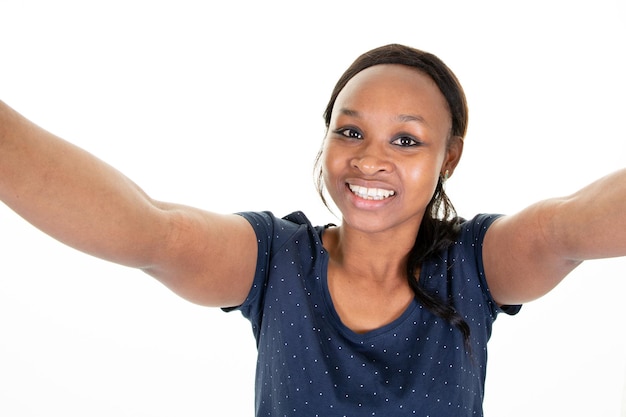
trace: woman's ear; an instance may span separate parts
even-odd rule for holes
[[[451,176],[459,162],[463,151],[464,141],[462,137],[458,136],[454,136],[449,139],[449,142],[444,162],[442,166],[442,172],[447,172],[447,176]]]

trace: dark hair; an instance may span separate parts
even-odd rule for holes
[[[442,178],[440,177],[434,194],[427,207],[413,247],[410,252],[407,266],[408,280],[417,300],[436,315],[446,320],[462,332],[466,343],[469,347],[470,328],[453,306],[452,299],[444,300],[426,291],[419,285],[416,275],[423,262],[454,242],[460,230],[460,220],[451,202],[445,193]],[[412,67],[429,76],[436,84],[445,98],[452,120],[449,139],[455,136],[463,138],[467,130],[468,118],[468,109],[464,92],[457,78],[449,68],[435,55],[413,48],[397,44],[391,44],[370,50],[358,57],[339,79],[332,93],[324,114],[325,126],[329,128],[333,108],[338,95],[349,81],[362,70],[379,64],[398,64]],[[320,161],[322,153],[321,149],[316,158],[317,184],[318,191],[325,205],[327,205],[323,192],[322,170]]]

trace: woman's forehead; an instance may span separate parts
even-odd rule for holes
[[[386,111],[401,114],[412,114],[417,113],[429,119],[438,118],[444,118],[447,124],[450,120],[450,114],[445,98],[432,78],[417,69],[403,65],[395,64],[383,64],[370,67],[356,74],[346,85],[338,95],[333,111],[334,116],[347,110],[355,112],[374,111],[381,112]]]

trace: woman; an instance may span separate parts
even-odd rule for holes
[[[0,111],[0,196],[4,202],[43,231],[84,252],[145,271],[182,296],[198,304],[240,310],[252,323],[259,351],[256,396],[257,415],[481,415],[487,346],[492,324],[500,310],[514,315],[523,303],[544,295],[585,259],[626,255],[626,170],[609,175],[569,197],[542,201],[513,216],[480,215],[469,221],[457,218],[444,192],[445,180],[453,173],[462,153],[468,113],[463,92],[452,72],[435,56],[400,45],[388,45],[361,55],[338,82],[326,110],[327,133],[319,157],[320,181],[341,212],[341,226],[313,227],[299,211],[279,220],[270,213],[217,214],[151,199],[126,177],[82,150],[42,130],[3,104]]]

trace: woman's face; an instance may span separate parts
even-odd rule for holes
[[[401,227],[406,231],[408,225],[416,233],[428,204],[433,196],[439,176],[446,170],[453,171],[462,152],[462,139],[453,137],[449,142],[451,119],[445,99],[431,78],[412,68],[400,65],[376,65],[360,72],[350,80],[338,96],[334,106],[322,153],[322,167],[324,183],[331,197],[341,212],[345,226],[368,232],[386,232]]]

